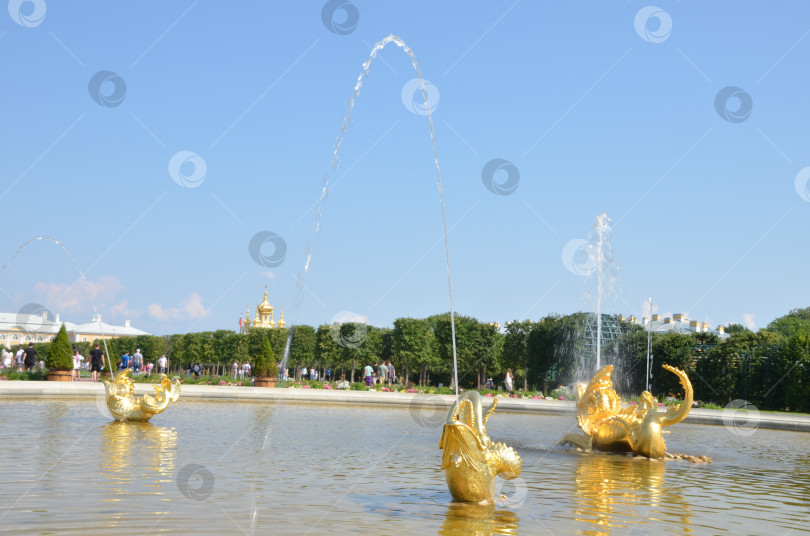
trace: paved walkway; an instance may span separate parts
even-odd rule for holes
[[[202,400],[235,401],[285,400],[293,403],[348,404],[409,407],[413,409],[450,408],[455,396],[446,395],[364,391],[287,388],[266,388],[202,385],[182,385],[181,398]],[[685,420],[685,423],[810,432],[810,415],[766,412],[757,413],[726,410],[693,409]],[[0,398],[79,398],[104,396],[103,384],[86,381],[73,382],[21,381],[0,381]],[[569,401],[498,398],[498,412],[575,415],[575,402]],[[136,394],[153,393],[152,384],[136,383]]]

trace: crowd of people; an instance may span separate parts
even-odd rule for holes
[[[44,369],[44,361],[39,360],[33,343],[29,343],[27,348],[23,348],[20,344],[15,354],[8,348],[4,347],[0,356],[0,369],[12,369],[16,368],[19,372],[26,371],[32,371],[40,369]]]
[[[375,362],[371,365],[367,364],[364,368],[364,380],[369,388],[370,387],[375,384],[383,385],[386,384],[390,387],[393,384],[399,383],[398,382],[395,369],[393,365],[390,361],[382,361],[379,363]]]

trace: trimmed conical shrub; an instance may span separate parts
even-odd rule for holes
[[[275,378],[277,375],[277,368],[274,353],[270,342],[267,338],[263,338],[261,345],[261,349],[259,355],[255,360],[253,373],[257,377],[271,377]]]
[[[53,371],[69,371],[73,369],[72,347],[68,337],[65,325],[63,323],[60,329],[54,340],[51,344],[46,359],[46,369]]]

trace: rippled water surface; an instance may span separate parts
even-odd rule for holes
[[[439,428],[423,425],[435,421],[412,409],[303,405],[280,402],[254,403],[181,401],[148,423],[114,423],[90,400],[33,401],[3,399],[0,426],[2,472],[0,486],[0,533],[19,534],[374,534],[805,534],[810,533],[810,434],[759,430],[745,437],[723,427],[676,424],[666,438],[669,452],[712,456],[714,463],[705,464],[588,454],[552,447],[565,433],[575,431],[573,416],[539,416],[496,412],[487,425],[492,439],[514,446],[524,460],[522,477],[502,485],[503,502],[493,509],[452,504],[440,467]]]

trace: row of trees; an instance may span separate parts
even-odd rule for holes
[[[380,328],[357,323],[250,330],[246,335],[224,330],[164,336],[144,336],[107,341],[108,351],[118,361],[125,350],[131,354],[138,347],[148,361],[154,361],[162,354],[169,356],[170,370],[181,371],[198,362],[214,374],[229,374],[232,362],[256,361],[264,341],[268,341],[277,360],[286,355],[290,374],[298,377],[301,367],[333,370],[333,377],[355,380],[358,369],[374,362],[392,361],[400,377],[419,384],[452,384],[453,340],[449,313],[421,319],[397,318],[392,328]],[[756,333],[737,325],[729,326],[730,338],[721,340],[713,333],[654,333],[652,337],[653,368],[650,389],[655,395],[678,395],[682,391],[674,375],[661,370],[661,365],[669,364],[685,370],[691,379],[697,399],[723,405],[736,398],[747,400],[762,409],[810,411],[810,308],[793,310]],[[516,386],[544,391],[590,378],[596,368],[592,342],[585,337],[587,323],[595,321],[593,315],[579,312],[568,316],[550,315],[538,321],[512,321],[502,328],[461,314],[455,317],[456,352],[460,387],[480,387],[492,376],[500,385],[507,369],[511,368],[516,377]],[[624,395],[637,395],[646,387],[647,333],[643,327],[613,319],[620,324],[620,336],[603,342],[602,365],[614,364],[613,384]],[[42,356],[47,356],[48,343],[37,347]],[[90,344],[79,343],[80,350],[85,356]]]

